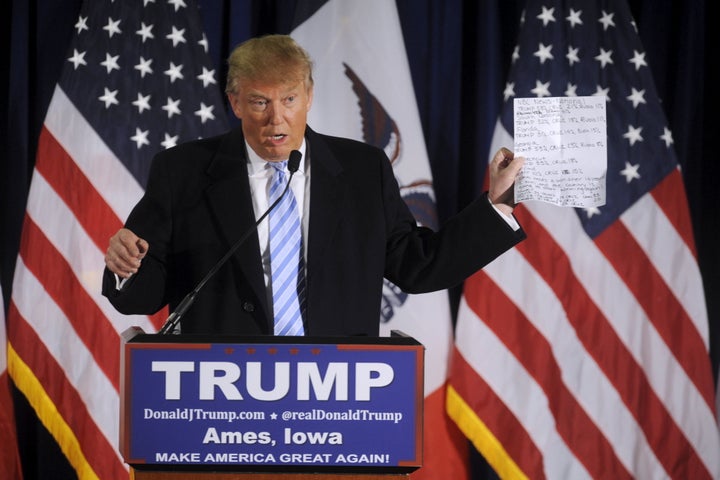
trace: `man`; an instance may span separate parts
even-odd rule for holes
[[[111,238],[107,254],[103,293],[122,314],[152,314],[168,303],[172,311],[271,205],[268,194],[276,166],[297,149],[302,155],[298,172],[293,175],[287,195],[295,199],[302,237],[297,296],[302,318],[299,334],[321,336],[378,335],[383,276],[410,294],[450,288],[460,282],[526,237],[513,218],[513,183],[523,161],[504,148],[491,161],[489,191],[447,222],[437,233],[417,225],[401,196],[389,161],[382,150],[356,141],[318,134],[306,124],[313,97],[312,63],[307,53],[288,36],[273,35],[249,40],[235,49],[230,56],[226,92],[234,113],[241,121],[241,127],[218,137],[187,143],[160,153],[154,158],[145,194],[130,214],[125,227]],[[270,230],[266,219],[221,269],[207,282],[181,321],[182,333],[276,334],[273,291],[277,292],[272,271]]]

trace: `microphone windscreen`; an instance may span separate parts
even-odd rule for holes
[[[295,173],[298,169],[302,155],[298,150],[292,150],[290,153],[288,163],[288,169],[291,173]]]

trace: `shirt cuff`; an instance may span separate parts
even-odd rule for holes
[[[118,274],[113,274],[115,278],[115,282],[116,290],[121,291],[126,284],[130,277],[126,278],[122,278],[117,275]]]
[[[515,217],[511,215],[509,216],[504,213],[493,204],[488,197],[488,201],[493,208],[514,231],[517,231],[521,228]]]

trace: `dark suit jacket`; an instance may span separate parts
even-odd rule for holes
[[[318,134],[308,128],[306,134],[311,176],[307,269],[307,301],[306,334],[318,336],[378,335],[383,276],[410,294],[450,288],[463,280],[526,237],[523,231],[513,231],[483,196],[447,222],[437,233],[417,225],[400,194],[390,163],[382,150],[355,141]],[[114,276],[106,269],[102,292],[120,312],[127,314],[152,314],[167,304],[173,309],[255,221],[248,180],[244,139],[239,128],[221,136],[184,144],[158,154],[153,162],[145,194],[128,217],[126,226],[151,245],[140,269],[120,292],[115,289]],[[266,298],[257,235],[253,234],[203,288],[192,306],[182,318],[182,333],[219,333],[249,335],[272,334],[273,329]]]

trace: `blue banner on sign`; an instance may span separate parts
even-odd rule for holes
[[[219,344],[129,343],[125,345],[124,417],[125,460],[132,464],[365,467],[419,466],[422,407],[422,347],[416,345],[298,344],[223,343]]]

